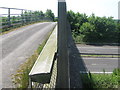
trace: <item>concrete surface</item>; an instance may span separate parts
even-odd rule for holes
[[[41,83],[48,83],[51,77],[51,72],[54,60],[53,62],[54,58],[54,56],[57,51],[57,27],[55,27],[55,28],[48,40],[45,45],[43,49],[42,50],[42,51],[39,56],[31,70],[29,74],[29,75],[31,79],[31,80],[35,82],[35,81]]]

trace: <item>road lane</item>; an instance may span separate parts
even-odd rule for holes
[[[118,68],[118,63],[119,59],[117,57],[115,58],[114,58],[110,57],[112,58],[106,57],[107,58],[101,57],[96,58],[91,56],[92,57],[85,57],[81,56],[82,58],[82,62],[83,60],[84,64],[88,70],[88,71],[96,73],[103,72],[103,70],[104,68],[107,73],[108,71],[108,73],[113,71],[115,69],[113,68]],[[87,53],[91,55],[92,54],[119,54],[118,49],[120,47],[116,46],[112,46],[108,45],[99,46],[89,45],[82,44],[78,44],[76,45],[80,53]]]
[[[2,83],[2,87],[7,88],[12,88],[15,86],[12,83],[11,78],[11,74],[15,73],[15,72],[20,65],[25,62],[25,61],[28,57],[32,55],[39,45],[40,44],[41,44],[51,30],[53,30],[54,27],[56,23],[37,23],[39,24],[35,24],[22,28],[20,28],[20,29],[4,35],[0,36],[1,38],[2,36],[2,60],[0,60],[0,63],[2,63],[2,71],[1,70],[0,72],[2,72]],[[1,78],[0,80],[1,82]]]
[[[6,35],[8,36],[4,35],[2,37],[2,58],[4,58],[15,49],[21,45],[23,43],[29,38],[33,36],[31,35],[33,35],[39,31],[43,28],[46,26],[44,25],[48,25],[51,23],[46,23],[42,24],[44,23],[38,23],[40,24],[36,24],[35,27],[33,24],[33,27],[25,29],[26,30],[18,30],[22,32],[16,32],[11,35],[11,34]]]
[[[91,53],[104,54],[118,54],[118,48],[120,47],[116,46],[99,46],[87,45],[77,44],[77,47],[80,53]]]
[[[82,60],[84,61],[86,68],[87,66],[88,71],[93,72],[103,72],[103,70],[104,68],[106,72],[111,72],[115,69],[113,68],[117,68],[118,66],[118,58],[84,58],[83,56]]]

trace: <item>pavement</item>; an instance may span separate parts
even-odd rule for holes
[[[47,22],[45,23],[39,23],[28,26],[23,27],[11,32],[7,34],[3,35],[0,36],[0,52],[1,50],[0,55],[1,55],[0,58],[0,68],[2,67],[2,69],[0,69],[0,75],[1,75],[0,80],[0,89],[3,88],[12,88],[15,86],[12,84],[11,75],[12,74],[16,73],[16,71],[20,65],[24,63],[28,57],[30,57],[38,47],[46,38],[49,32],[53,30],[53,29],[56,24],[56,23],[51,22]]]
[[[113,68],[118,68],[119,64],[118,66],[119,58],[114,57],[116,58],[114,58],[110,57],[112,58],[108,57],[85,57],[81,56],[81,60],[83,61],[84,65],[88,71],[90,71],[92,73],[103,73],[103,71],[104,69],[106,73],[113,73],[111,72],[115,69]],[[101,46],[92,45],[78,44],[76,45],[78,50],[79,50],[79,53],[87,53],[92,54],[90,53],[99,54],[119,54],[118,49],[120,47],[116,46],[104,45],[103,46],[99,45]],[[84,72],[84,70],[82,70],[79,72]]]

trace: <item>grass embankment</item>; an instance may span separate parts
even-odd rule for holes
[[[81,73],[80,75],[83,83],[84,90],[91,90],[89,89],[95,90],[99,90],[104,89],[113,90],[118,88],[119,86],[120,88],[120,69],[114,69],[114,70],[112,74],[106,74],[104,70],[103,72],[105,73],[101,74],[91,74],[90,72],[87,74],[83,73],[85,74]]]
[[[118,38],[117,41],[112,40],[108,40],[104,41],[105,40],[100,40],[96,41],[98,40],[94,41],[85,41],[83,40],[83,36],[81,35],[80,37],[79,35],[75,37],[73,34],[72,36],[76,44],[86,44],[90,45],[88,44],[93,45],[111,45],[116,46],[120,45],[118,41],[120,40]]]
[[[34,54],[27,59],[25,63],[21,65],[17,71],[17,73],[12,75],[13,84],[14,84],[16,88],[27,88],[29,84],[29,73],[31,70],[33,66],[39,55],[47,41],[52,32],[50,32],[46,38],[46,39],[38,48],[34,53]],[[54,28],[53,29],[54,31]]]
[[[86,57],[92,57],[97,58],[95,57],[102,58],[120,58],[120,55],[81,55],[79,56]]]

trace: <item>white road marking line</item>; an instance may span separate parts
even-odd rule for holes
[[[96,64],[92,63],[94,64],[90,64],[93,65],[98,65]]]
[[[106,64],[93,64],[95,63],[91,64],[91,65],[95,66],[96,65],[108,65]]]
[[[86,50],[89,51],[96,51],[94,50]]]

